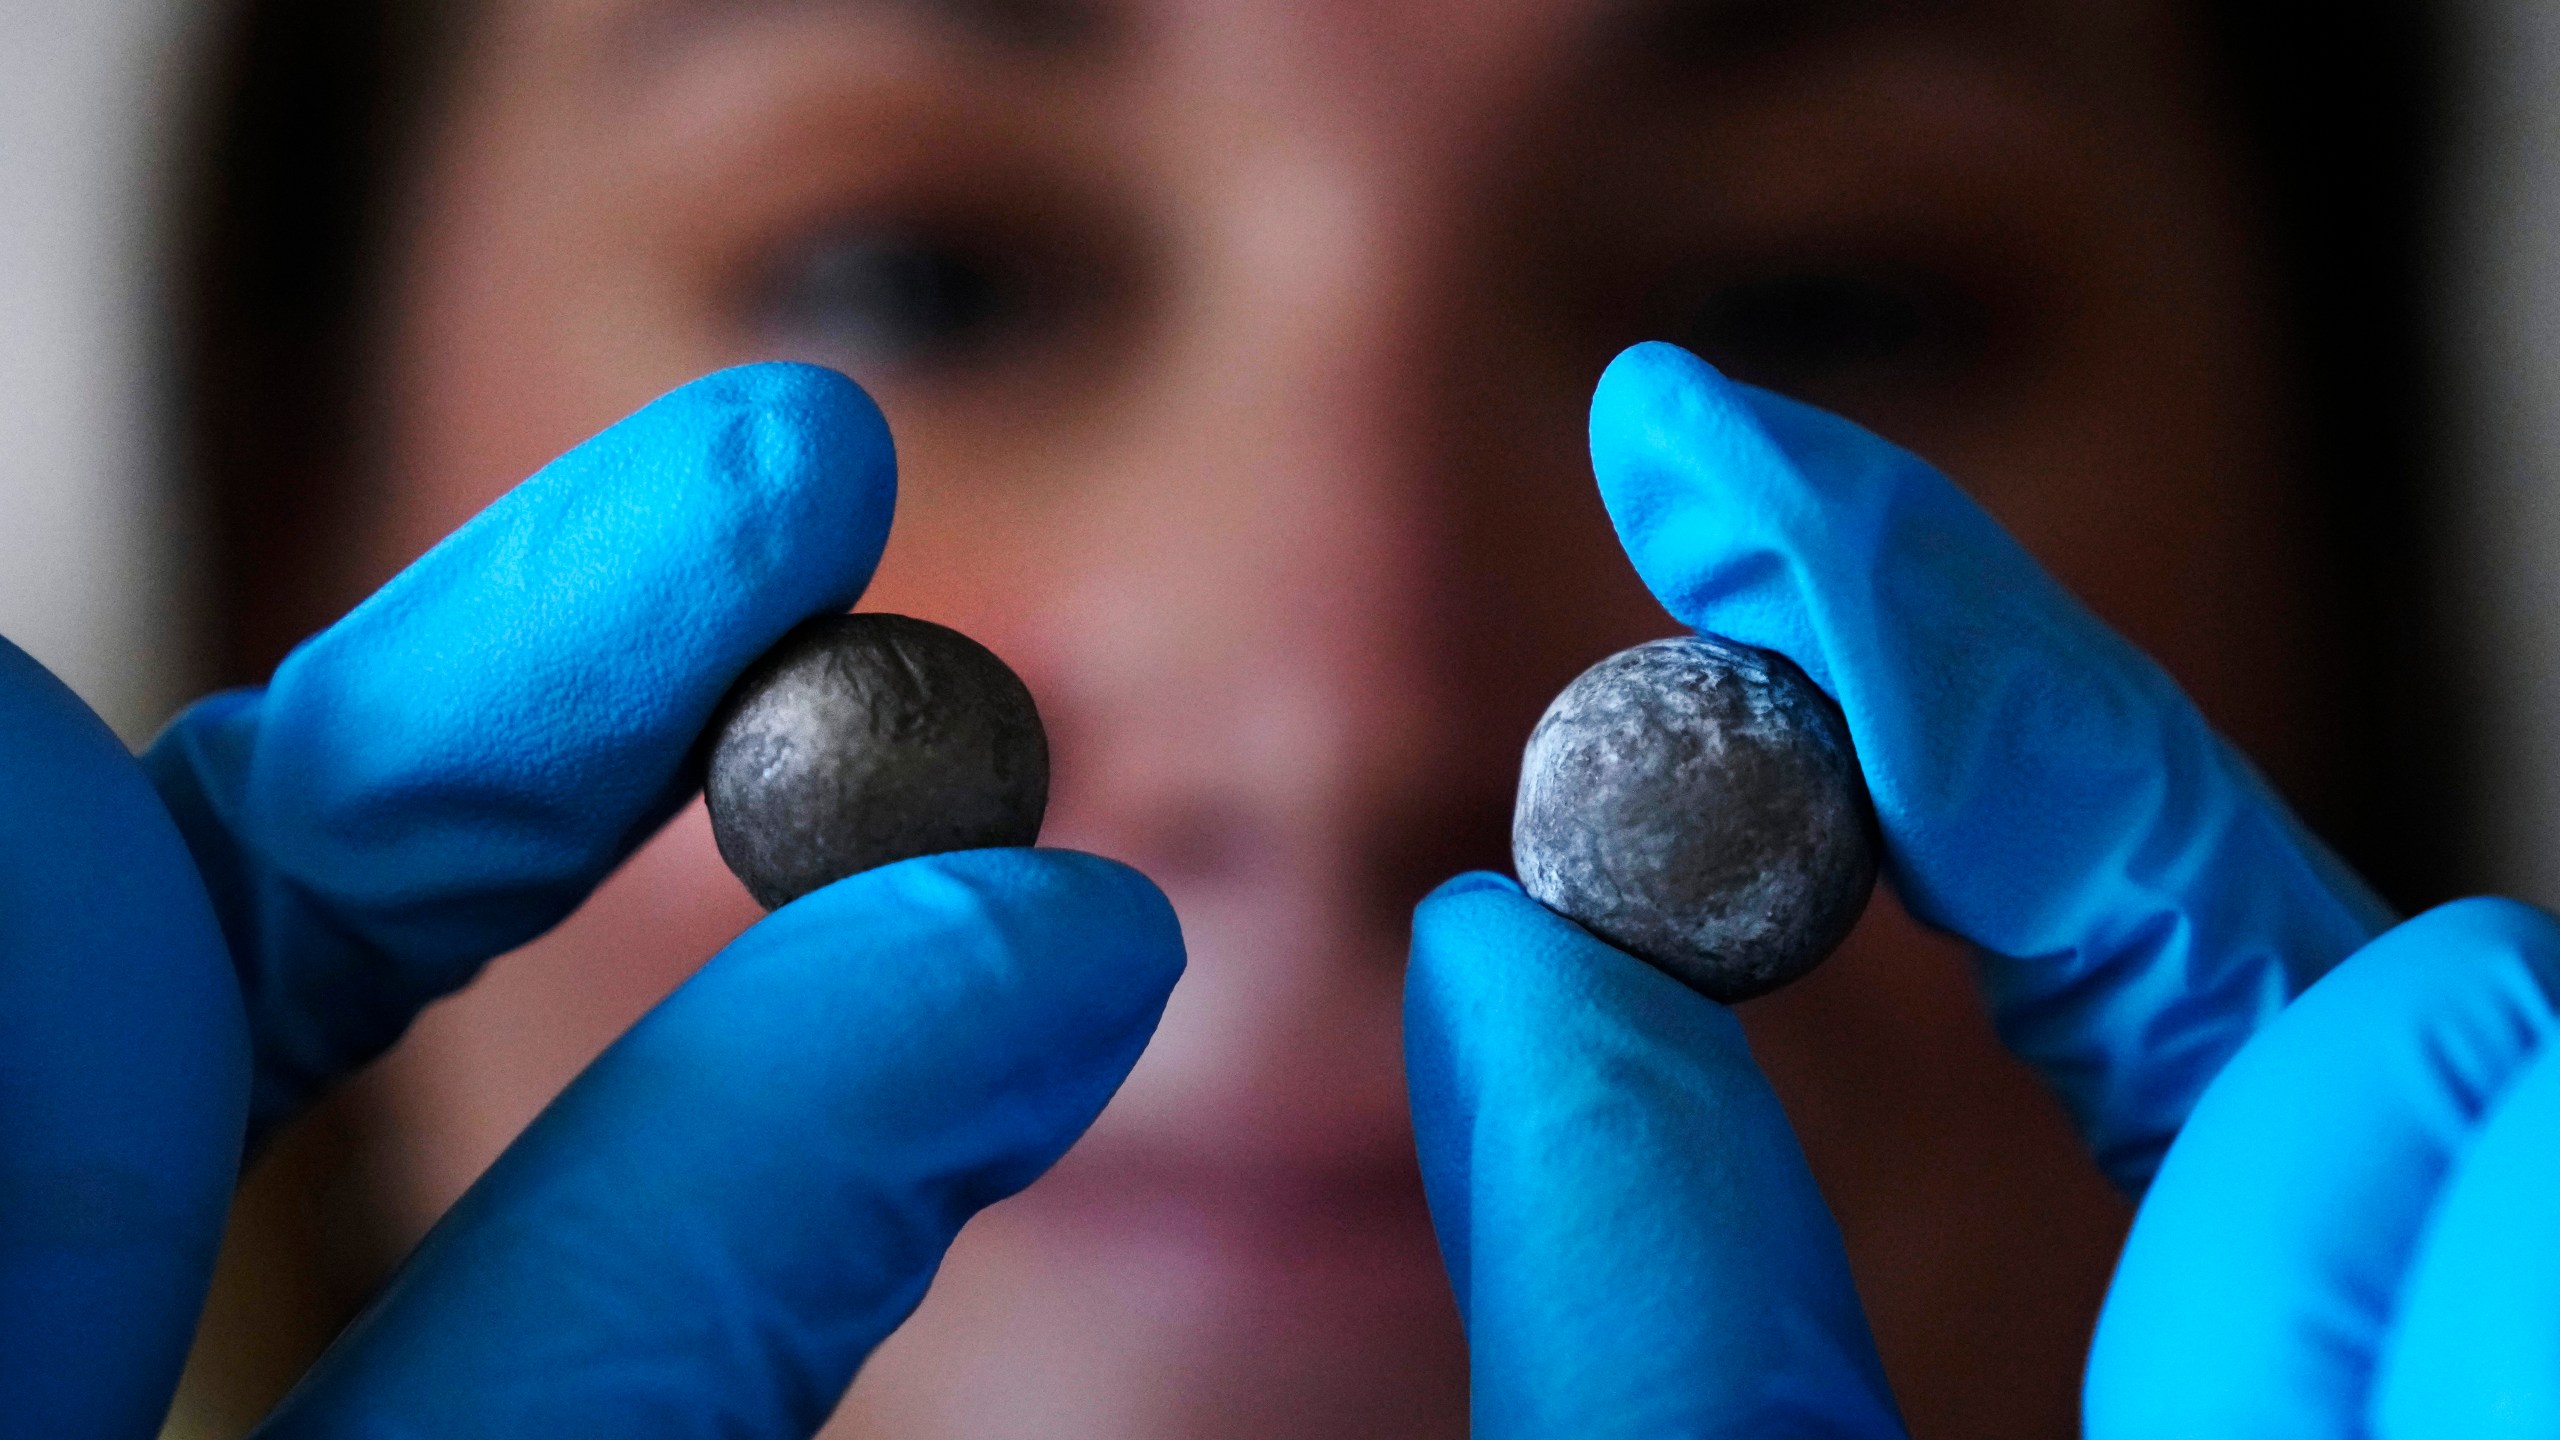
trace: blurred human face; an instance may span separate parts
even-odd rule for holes
[[[1945,465],[2096,607],[2165,659],[2221,721],[2287,774],[2310,647],[2244,223],[2164,4],[1820,0],[1126,0],[497,0],[480,23],[418,189],[379,380],[386,470],[360,568],[384,575],[570,443],[680,381],[737,360],[790,356],[839,365],[882,401],[902,450],[901,513],[868,606],[957,624],[1019,667],[1051,724],[1057,777],[1048,840],[1134,861],[1173,896],[1194,957],[1154,1046],[1104,1120],[1050,1177],[969,1228],[919,1317],[874,1361],[838,1422],[844,1433],[931,1437],[1462,1435],[1465,1352],[1422,1208],[1403,1101],[1397,1013],[1409,905],[1439,877],[1500,864],[1518,748],[1547,697],[1603,653],[1672,628],[1616,550],[1581,448],[1588,387],[1621,345],[1656,336],[1866,421]],[[1744,1013],[1826,1184],[1915,1426],[1981,1436],[2066,1432],[2078,1353],[2122,1218],[2044,1100],[1988,1038],[1957,953],[1884,902],[1821,977]],[[758,912],[717,862],[697,810],[647,849],[574,920],[429,1017],[394,1062],[412,1227],[433,1216],[588,1056]]]

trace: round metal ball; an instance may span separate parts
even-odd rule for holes
[[[846,876],[903,859],[957,850],[1032,845],[1038,837],[1046,805],[1049,767],[1046,735],[1027,687],[994,653],[953,629],[903,616],[868,613],[817,617],[794,628],[736,682],[712,722],[705,791],[718,852],[758,901],[770,910]]]
[[[1530,896],[1709,997],[1729,1003],[1767,993],[1809,972],[1835,949],[1858,920],[1876,881],[1881,840],[1844,720],[1836,706],[1791,662],[1776,654],[1703,635],[1650,642],[1606,659],[1575,680],[1547,710],[1526,746],[1512,832],[1515,867]]]

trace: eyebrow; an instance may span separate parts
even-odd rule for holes
[[[692,41],[708,31],[760,16],[792,12],[873,13],[913,23],[986,47],[1025,53],[1049,53],[1084,49],[1109,36],[1119,16],[1099,0],[651,0],[627,15],[622,29],[643,51],[660,51]]]
[[[1620,44],[1655,60],[1683,66],[1726,63],[1776,51],[1885,20],[1922,15],[1951,8],[1944,0],[1622,0],[1613,6],[1608,27]]]

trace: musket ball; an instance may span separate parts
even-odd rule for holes
[[[768,910],[846,876],[903,859],[955,850],[1032,845],[1040,834],[1050,769],[1045,733],[1028,688],[996,655],[956,630],[895,614],[819,616],[793,629],[738,679],[714,719],[705,790],[718,852]]]
[[[1870,899],[1881,849],[1876,822],[1844,719],[1835,704],[1784,656],[1708,636],[1689,636],[1644,644],[1602,661],[1574,681],[1547,710],[1526,746],[1512,832],[1515,867],[1530,896],[1709,997],[1729,1003],[1770,992],[1816,967],[1846,937]]]

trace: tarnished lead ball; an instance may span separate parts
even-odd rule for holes
[[[903,859],[957,850],[1031,845],[1039,834],[1046,806],[1049,762],[1045,733],[1027,687],[996,655],[956,630],[907,617],[869,613],[817,617],[794,628],[737,681],[714,717],[704,789],[720,856],[768,910],[852,874]]]
[[[1513,824],[1514,866],[1530,896],[1709,997],[1729,1003],[1768,993],[1813,969],[1847,936],[1871,895],[1880,849],[1876,821],[1839,709],[1791,662],[1771,652],[1699,635],[1646,643],[1605,660],[1576,679],[1546,711],[1526,747]]]

